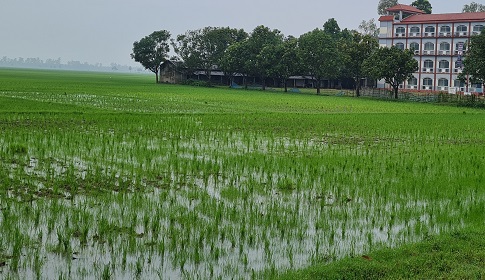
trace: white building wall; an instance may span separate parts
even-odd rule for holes
[[[463,91],[463,83],[456,81],[462,69],[455,66],[458,60],[458,43],[464,43],[466,53],[466,47],[472,34],[479,34],[479,30],[485,26],[485,18],[483,22],[479,22],[475,23],[465,22],[454,23],[450,22],[414,24],[402,24],[391,21],[385,22],[381,22],[381,33],[379,37],[379,45],[382,47],[389,47],[398,44],[404,44],[405,48],[410,49],[413,42],[419,44],[419,51],[415,51],[415,59],[418,61],[419,69],[414,75],[417,80],[417,85],[407,86],[403,84],[403,88],[417,88],[421,90],[444,90],[450,87],[458,87]],[[433,62],[433,67],[429,68],[425,67],[424,63],[427,59]],[[399,27],[404,27],[405,33],[403,35],[396,33]],[[383,81],[378,81],[378,87],[386,87]],[[425,50],[426,43],[432,43],[432,48]],[[427,83],[431,80],[430,85],[424,85],[425,78]],[[441,43],[449,43],[449,50],[447,45]],[[465,53],[462,53],[462,60],[463,60]]]

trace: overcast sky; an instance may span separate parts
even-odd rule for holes
[[[281,0],[277,1],[259,0],[234,1],[228,0],[104,0],[0,0],[0,57],[38,57],[42,59],[61,57],[63,64],[70,60],[108,65],[112,62],[130,65],[137,65],[130,57],[133,42],[138,40],[156,30],[167,29],[173,37],[186,31],[211,26],[228,26],[232,28],[242,28],[249,32],[259,25],[264,25],[272,29],[279,29],[285,35],[292,35],[296,37],[323,25],[329,18],[335,18],[341,28],[356,29],[362,20],[377,19],[377,8],[378,0],[325,0]],[[462,6],[474,0],[430,0],[433,7],[433,13],[446,13],[461,12]]]

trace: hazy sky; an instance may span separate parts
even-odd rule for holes
[[[356,29],[362,20],[377,19],[377,8],[378,0],[338,0],[334,1],[300,0],[281,0],[277,1],[259,0],[234,1],[228,0],[134,0],[130,1],[122,0],[0,0],[0,57],[38,57],[42,59],[61,57],[63,63],[72,60],[93,63],[100,62],[108,66],[111,62],[130,65],[137,65],[130,57],[133,42],[138,40],[156,30],[165,29],[171,32],[173,38],[186,31],[211,26],[228,26],[232,28],[242,28],[249,32],[259,25],[281,30],[283,34],[297,36],[321,26],[330,18],[335,18],[341,28]],[[468,4],[474,0],[430,0],[433,7],[433,13],[447,13],[460,12],[464,4]]]

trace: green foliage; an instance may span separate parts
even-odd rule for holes
[[[328,78],[330,79],[338,77],[340,72],[341,60],[340,53],[337,47],[337,40],[330,34],[318,28],[310,32],[301,35],[299,39],[299,48],[298,48],[300,60],[304,71],[317,79],[317,93],[320,93],[320,81],[324,78]]]
[[[263,91],[265,88],[265,79],[270,75],[272,66],[276,64],[278,58],[275,56],[277,47],[283,43],[283,36],[279,30],[272,30],[269,28],[261,25],[256,27],[251,33],[247,42],[247,47],[249,52],[249,56],[245,58],[245,68],[249,74],[261,78],[263,85]]]
[[[341,30],[337,22],[334,18],[331,18],[324,23],[323,27],[323,31],[327,34],[329,34],[332,38],[336,39],[340,36],[341,32]]]
[[[141,63],[144,68],[156,74],[156,81],[158,84],[158,71],[161,63],[166,60],[169,49],[169,45],[170,33],[165,30],[159,30],[161,31],[156,31],[138,41],[133,42],[133,51],[131,54],[131,58],[137,62]]]
[[[469,3],[471,4],[465,4],[462,10],[462,12],[466,13],[481,12],[485,12],[485,5],[474,2]]]
[[[470,82],[477,83],[485,83],[485,32],[482,31],[480,35],[472,36],[469,47],[463,62],[464,66],[464,71],[460,75],[462,79],[466,79],[467,75],[471,77]]]
[[[342,39],[340,42],[340,50],[342,50],[343,64],[344,64],[343,71],[343,76],[351,77],[355,80],[356,90],[357,96],[359,96],[360,88],[360,83],[361,79],[365,77],[364,61],[372,55],[378,48],[378,41],[374,36],[370,35],[361,35],[360,33],[354,32],[349,39]]]
[[[27,154],[28,149],[26,145],[20,144],[11,144],[9,148],[11,154]]]
[[[279,44],[272,48],[270,52],[266,55],[271,56],[271,61],[273,61],[273,66],[272,64],[268,73],[270,77],[280,78],[285,86],[285,92],[287,91],[286,84],[287,79],[292,75],[298,74],[301,68],[299,64],[298,51],[298,40],[293,37],[289,37],[284,40],[282,44]]]
[[[379,34],[379,29],[376,23],[374,18],[371,19],[367,21],[363,20],[359,26],[358,28],[361,33],[362,34],[371,36],[375,38],[378,38]]]
[[[210,82],[206,81],[197,80],[191,79],[189,79],[183,82],[184,86],[185,85],[201,87],[210,87],[212,86]]]
[[[397,100],[399,85],[403,82],[411,78],[413,73],[418,69],[418,63],[414,58],[413,50],[402,50],[393,46],[390,48],[384,47],[378,49],[369,57],[363,62],[363,68],[368,75],[377,79],[384,79],[386,83],[390,84],[394,91],[395,97]]]
[[[297,39],[291,36],[285,39],[279,30],[273,30],[264,26],[258,26],[248,35],[242,30],[207,27],[203,29],[191,30],[182,35],[178,35],[176,40],[172,40],[172,45],[183,65],[179,70],[190,73],[197,69],[204,69],[206,75],[210,81],[211,71],[215,68],[219,68],[232,79],[236,74],[243,76],[243,82],[247,88],[246,76],[259,77],[264,91],[265,83],[267,78],[279,79],[285,86],[286,92],[286,81],[292,75],[310,75],[317,79],[317,92],[320,93],[320,84],[322,79],[334,80],[341,77],[355,79],[354,75],[346,76],[349,72],[342,69],[344,65],[342,53],[344,49],[338,47],[340,40],[350,40],[354,33],[346,29],[341,30],[336,20],[332,18],[325,22],[322,29],[317,29]],[[366,28],[376,29],[371,20]]]
[[[377,9],[377,13],[380,15],[386,15],[387,13],[387,9],[392,7],[398,4],[398,0],[379,0],[379,3]]]
[[[245,40],[248,34],[244,30],[232,29],[228,27],[223,28],[215,27],[204,27],[206,28],[195,30],[191,30],[182,35],[178,35],[176,41],[172,40],[172,45],[175,51],[183,62],[183,67],[188,71],[192,71],[196,69],[204,69],[209,80],[210,80],[212,67],[221,65],[222,58],[228,47],[238,42]]]
[[[432,12],[432,7],[431,3],[427,0],[417,0],[413,2],[412,2],[411,6],[413,6],[420,10],[425,12],[427,14],[431,14]]]
[[[220,68],[228,75],[232,77],[236,74],[240,74],[246,77],[249,75],[249,70],[247,67],[246,60],[251,54],[249,45],[247,40],[238,42],[229,46],[221,60]],[[247,84],[245,80],[245,86]]]
[[[425,241],[395,249],[385,249],[352,258],[348,258],[329,264],[316,264],[312,267],[295,272],[291,272],[278,277],[278,279],[482,279],[485,275],[485,269],[482,265],[485,261],[485,242],[483,238],[483,230],[475,229],[466,229],[439,236],[428,237]]]

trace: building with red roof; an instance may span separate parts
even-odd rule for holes
[[[481,33],[485,25],[485,12],[471,13],[427,14],[417,8],[407,5],[399,4],[388,9],[388,15],[379,17],[380,25],[380,31],[379,40],[380,46],[395,46],[402,49],[414,49],[415,58],[419,63],[419,70],[414,74],[414,78],[401,85],[403,89],[442,91],[483,92],[482,85],[469,85],[457,79],[462,70],[462,61],[471,37]],[[385,87],[382,83],[378,86]]]

